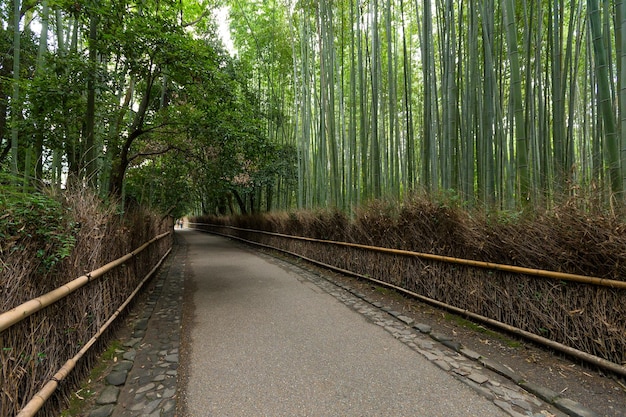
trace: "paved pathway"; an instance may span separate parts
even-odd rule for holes
[[[160,416],[164,417],[249,416],[551,416],[565,415],[492,370],[507,371],[472,352],[465,350],[449,338],[360,295],[295,266],[255,252],[223,238],[186,230],[176,232],[180,243],[161,272],[147,306],[136,320],[133,337],[125,343],[127,351],[118,367],[106,380],[110,383],[90,417]],[[574,403],[561,405],[561,410],[574,410],[569,415],[592,416],[592,412]],[[535,393],[551,395],[538,387],[534,387]],[[183,311],[183,284],[187,285]]]
[[[436,416],[505,416],[502,410],[467,386],[453,378],[386,331],[346,306],[302,276],[281,267],[220,237],[188,233],[190,266],[196,288],[194,292],[195,320],[190,330],[191,344],[189,373],[185,396],[188,416],[402,416],[413,415]]]

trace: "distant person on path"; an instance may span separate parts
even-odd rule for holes
[[[182,229],[183,227],[183,220],[181,219],[179,219],[177,223],[178,223],[179,228]]]

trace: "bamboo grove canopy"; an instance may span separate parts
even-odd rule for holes
[[[504,208],[548,204],[569,195],[591,193],[605,202],[623,200],[626,166],[626,9],[625,1],[565,0],[350,0],[334,1],[256,0],[148,1],[111,0],[1,0],[0,27],[0,170],[22,179],[25,185],[43,182],[59,186],[70,180],[88,184],[104,195],[121,195],[155,206],[179,205],[178,212],[240,212],[330,206],[347,209],[375,197],[401,198],[416,189],[453,195],[464,202]]]

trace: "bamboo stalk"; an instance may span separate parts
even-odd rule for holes
[[[144,278],[130,295],[124,302],[103,325],[75,356],[67,361],[44,386],[40,391],[36,393],[33,397],[19,413],[16,417],[33,417],[45,402],[54,392],[61,381],[65,379],[73,369],[82,356],[87,352],[132,300],[163,262],[171,251],[171,247],[163,256],[156,265]],[[166,235],[170,233],[165,233],[152,240]]]
[[[33,314],[67,296],[85,285],[89,282],[103,275],[109,271],[123,264],[144,250],[153,243],[169,235],[172,231],[168,231],[155,237],[131,252],[97,269],[77,278],[54,290],[34,299],[28,301],[6,312],[0,314],[0,332],[1,332]]]

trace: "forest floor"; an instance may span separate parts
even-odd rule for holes
[[[532,343],[473,322],[459,316],[408,297],[393,290],[325,269],[298,262],[299,266],[321,275],[334,282],[346,285],[376,301],[414,319],[416,323],[422,323],[431,326],[433,330],[451,336],[464,347],[479,353],[485,357],[507,366],[527,381],[550,389],[595,411],[599,416],[612,417],[626,417],[626,380],[593,367],[574,358],[568,357]]]

